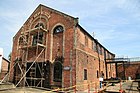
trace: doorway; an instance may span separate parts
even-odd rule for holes
[[[62,87],[62,63],[60,62],[55,62],[54,64],[53,77],[53,81],[56,82],[56,86],[58,87]]]
[[[50,88],[50,75],[51,77],[50,72],[50,63],[48,62],[46,63],[44,63],[44,80],[45,78],[44,83],[44,87],[46,88]]]

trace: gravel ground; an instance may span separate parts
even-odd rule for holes
[[[129,81],[125,81],[127,82],[122,82],[122,90],[125,90],[126,93],[140,93],[137,88],[138,87],[138,83],[137,82]],[[106,91],[110,91],[119,92],[120,88],[120,83],[116,84],[114,85],[116,86],[109,86]]]
[[[42,93],[46,91],[44,90],[32,88],[15,88],[13,89],[12,89],[0,91],[0,93]]]
[[[0,90],[0,93],[51,93],[49,91],[41,89],[26,87],[19,88],[21,87],[14,88],[13,86],[13,89],[9,89],[9,88],[5,90]],[[123,82],[122,85],[122,90],[125,90],[126,93],[140,93],[137,89],[138,85],[138,82],[128,81],[127,82]],[[120,88],[120,83],[117,84],[113,85],[115,86],[110,86],[105,90],[108,91],[114,91],[114,93],[117,92],[119,92]],[[86,93],[89,91],[87,90],[85,91],[80,91],[76,93]],[[90,90],[91,93],[95,92],[91,90]],[[72,93],[71,91],[70,93]],[[106,93],[108,93],[107,91]]]

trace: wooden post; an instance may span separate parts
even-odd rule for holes
[[[122,81],[120,79],[120,93],[123,93],[122,86]]]
[[[95,93],[97,93],[97,83],[95,83]]]
[[[90,93],[90,84],[88,84],[88,93]]]
[[[115,63],[115,67],[116,73],[116,77],[118,77],[118,72],[117,63]]]
[[[75,85],[74,92],[75,93],[76,93],[76,87]]]

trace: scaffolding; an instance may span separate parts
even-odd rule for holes
[[[17,50],[16,58],[13,63],[14,63],[10,70],[0,83],[2,83],[4,80],[10,73],[13,69],[14,76],[13,77],[13,82],[14,82],[16,86],[31,86],[44,87],[44,83],[46,78],[45,75],[48,74],[49,70],[44,67],[51,64],[47,64],[46,60],[47,54],[47,38],[46,40],[47,36],[48,30],[45,29],[43,24],[41,22],[42,13],[42,8],[39,10],[41,10],[40,12],[38,24],[34,28],[27,30],[26,25],[24,25],[21,29],[19,39],[17,43],[18,43]]]
[[[45,54],[46,48],[46,40],[45,38],[47,34],[47,30],[43,28],[39,25],[38,27],[25,31],[23,28],[23,31],[21,33],[19,44],[18,49],[17,59],[15,60],[17,64],[16,65],[14,68],[14,78],[16,86],[38,86],[42,87],[43,85],[43,81],[45,80],[43,74],[44,73],[43,68],[45,67],[43,67],[45,63],[44,64],[46,57],[46,52]]]

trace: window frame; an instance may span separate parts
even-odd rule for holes
[[[97,78],[99,78],[99,71],[97,69]]]
[[[88,73],[86,68],[85,70],[84,68],[84,80],[87,80],[87,73]]]
[[[53,75],[53,81],[58,82],[62,82],[62,64],[60,62],[56,62],[55,64],[54,62]]]
[[[45,27],[43,23],[41,22],[39,22],[39,24],[38,22],[36,26],[35,24],[35,28],[36,28],[40,27],[44,29]]]
[[[88,46],[88,37],[89,36],[85,35],[85,46]]]
[[[32,40],[32,46],[34,46],[38,44],[36,43],[43,44],[44,40],[43,42],[43,35],[44,37],[43,32],[39,32],[39,33],[34,34]]]
[[[64,31],[64,27],[60,25],[59,25],[55,27],[53,31],[53,34],[63,33]]]
[[[96,53],[97,51],[97,45],[94,40],[93,42],[92,40],[92,48]]]

